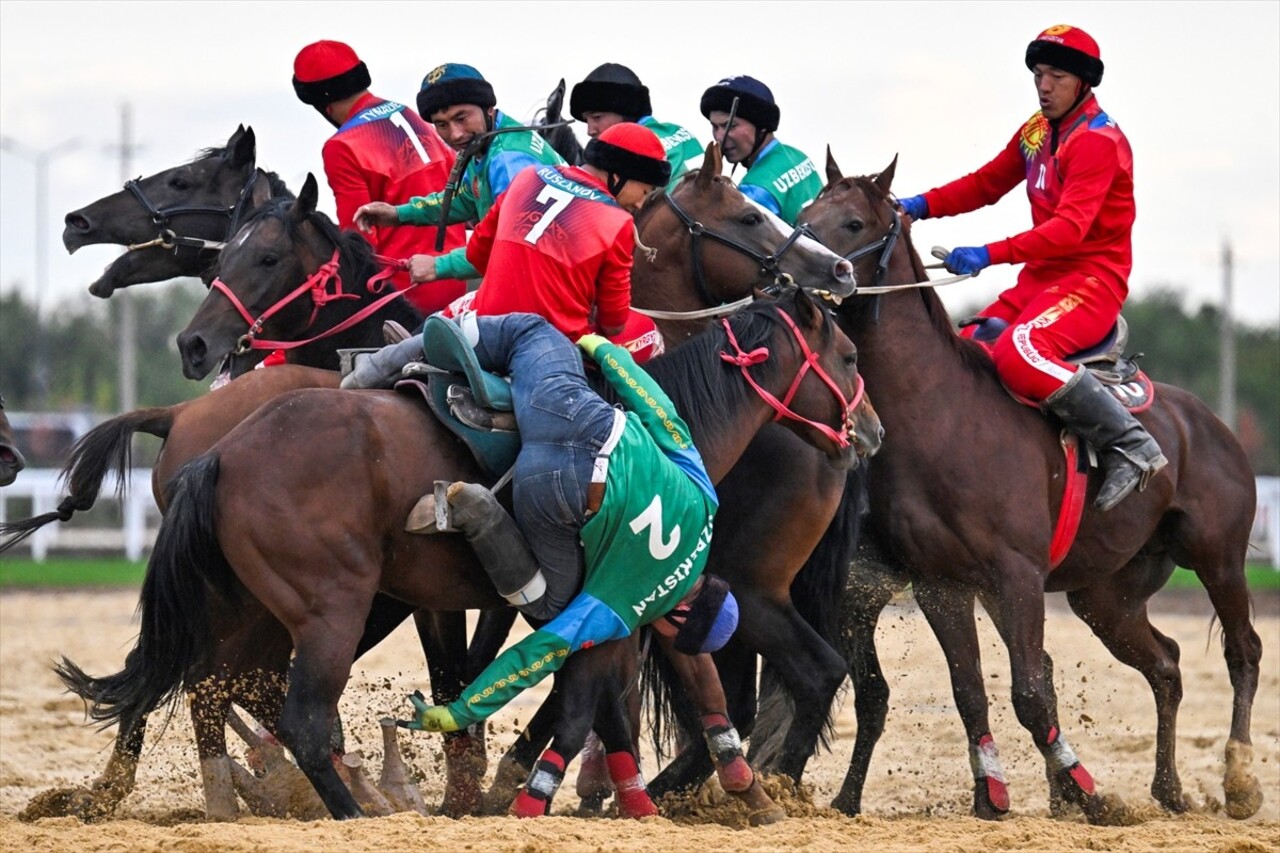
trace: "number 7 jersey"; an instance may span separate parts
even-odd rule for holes
[[[601,182],[580,168],[571,166],[529,167],[520,172],[475,229],[467,248],[467,257],[485,277],[473,304],[480,315],[526,312],[541,315],[572,340],[608,328],[623,326],[627,319],[631,294],[631,271],[635,241],[633,218],[617,204]]]

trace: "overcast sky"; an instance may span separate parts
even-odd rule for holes
[[[121,187],[121,165],[117,154],[121,104],[132,104],[136,139],[143,144],[130,169],[144,175],[190,159],[202,148],[222,144],[241,121],[255,128],[261,165],[277,171],[295,191],[310,170],[322,178],[320,150],[330,128],[313,110],[297,101],[290,83],[293,57],[302,46],[321,37],[347,41],[370,66],[374,94],[412,104],[423,73],[445,61],[472,63],[494,84],[500,109],[526,120],[563,75],[571,86],[604,61],[632,66],[650,89],[656,118],[685,125],[706,143],[710,129],[697,111],[701,92],[725,75],[750,74],[770,85],[781,108],[779,138],[806,151],[821,168],[828,143],[846,173],[875,173],[900,154],[895,191],[916,194],[972,170],[994,156],[1038,105],[1030,73],[1023,66],[1024,47],[1042,28],[1062,22],[1081,26],[1098,39],[1107,70],[1098,99],[1129,137],[1134,150],[1138,209],[1131,290],[1140,295],[1159,285],[1184,290],[1191,305],[1220,298],[1222,244],[1230,239],[1236,254],[1234,313],[1246,323],[1273,325],[1280,321],[1280,8],[1277,2],[1084,3],[1030,2],[581,2],[575,3],[179,2],[4,2],[0,3],[0,132],[37,151],[76,138],[80,146],[51,160],[48,223],[49,284],[44,306],[66,299],[91,300],[85,288],[119,250],[92,246],[68,257],[60,243],[63,215]],[[0,153],[0,289],[35,293],[34,169],[28,158]],[[1029,207],[1021,187],[992,209],[918,226],[919,245],[975,245],[1003,238],[1029,226]],[[953,311],[990,298],[1014,279],[1015,269],[996,266],[973,282],[943,292]],[[322,192],[322,209],[333,213],[332,197]]]

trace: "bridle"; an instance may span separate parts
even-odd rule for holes
[[[892,223],[887,233],[871,243],[843,255],[844,259],[854,264],[871,255],[879,253],[876,263],[876,271],[870,287],[880,287],[887,272],[892,255],[902,231],[902,219],[890,200],[886,199],[885,203],[889,206],[892,217]],[[866,293],[869,289],[860,287],[858,291]],[[826,193],[826,189],[818,195],[819,199]]]
[[[702,223],[693,219],[678,203],[670,192],[664,192],[661,196],[691,236],[691,252],[694,274],[694,284],[698,296],[706,305],[715,305],[722,301],[714,298],[708,290],[702,255],[702,238],[712,240],[750,258],[759,264],[762,273],[774,276],[774,285],[786,286],[794,283],[790,274],[781,271],[779,264],[783,256],[802,236],[814,237],[806,226],[798,226],[776,251],[766,255],[734,238],[709,228]]]
[[[764,362],[770,357],[770,349],[762,346],[748,353],[741,348],[727,318],[721,320],[734,353],[720,352],[721,359],[740,368],[746,381],[775,412],[774,423],[784,419],[794,420],[815,428],[842,449],[849,447],[854,429],[853,412],[862,401],[864,394],[864,382],[860,373],[856,372],[856,389],[852,400],[847,400],[840,389],[820,364],[818,354],[811,350],[796,324],[786,312],[775,306],[778,313],[787,323],[805,357],[785,396],[781,401],[757,383],[747,370],[750,366]],[[827,425],[804,417],[791,409],[790,405],[806,373],[811,369],[832,392],[842,408],[842,429],[838,432]]]
[[[136,199],[159,229],[158,236],[148,242],[127,245],[127,251],[136,251],[153,247],[176,251],[179,246],[205,251],[220,251],[226,243],[177,234],[171,226],[171,219],[180,216],[211,215],[226,217],[228,221],[226,233],[228,238],[236,232],[259,175],[259,170],[251,164],[250,174],[242,187],[235,203],[229,206],[209,205],[177,205],[159,209],[147,196],[140,183],[141,177],[125,182],[124,187]]]

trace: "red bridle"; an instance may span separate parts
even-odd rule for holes
[[[787,418],[814,427],[843,449],[851,444],[850,434],[853,428],[853,412],[864,396],[864,383],[860,373],[856,373],[856,391],[852,401],[847,401],[841,390],[819,363],[819,356],[811,350],[792,318],[780,308],[775,308],[788,325],[797,341],[805,358],[782,401],[760,386],[749,373],[748,367],[766,361],[770,355],[768,348],[760,347],[748,353],[743,351],[735,336],[728,319],[721,320],[736,355],[721,351],[720,356],[724,361],[739,366],[747,382],[776,413],[774,422]],[[810,368],[827,385],[841,405],[843,413],[842,431],[838,432],[827,425],[805,418],[791,410],[789,406],[806,373]]]
[[[401,297],[418,285],[412,285],[403,291],[394,290],[340,323],[320,334],[308,339],[295,341],[270,341],[257,338],[267,320],[300,297],[309,293],[312,301],[312,312],[305,329],[309,329],[314,324],[320,309],[329,303],[341,299],[360,299],[358,294],[344,292],[340,272],[340,252],[336,247],[330,260],[323,264],[297,288],[267,309],[255,319],[232,290],[219,277],[213,280],[210,288],[221,292],[231,303],[249,326],[248,332],[239,339],[235,352],[238,356],[252,349],[285,350],[306,345],[341,332],[360,322],[394,299]],[[370,278],[365,288],[375,295],[385,289],[384,283],[398,271],[408,267],[408,260],[398,260],[375,255],[375,259],[386,267]]]

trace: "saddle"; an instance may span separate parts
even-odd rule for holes
[[[486,473],[496,479],[506,473],[515,463],[521,444],[515,421],[510,385],[506,380],[481,368],[472,345],[458,324],[434,314],[426,320],[423,330],[423,347],[426,363],[412,363],[404,368],[403,377],[394,387],[397,392],[420,395],[438,419],[466,445]]]
[[[1140,412],[1150,407],[1154,398],[1154,388],[1151,381],[1136,363],[1143,355],[1126,356],[1124,352],[1129,336],[1128,324],[1122,316],[1118,316],[1115,324],[1099,343],[1064,357],[1069,364],[1085,366],[1130,412]],[[971,338],[989,348],[1010,325],[1006,319],[973,316],[959,323],[961,328],[977,326]],[[1037,405],[1014,394],[1012,395],[1027,405]]]

